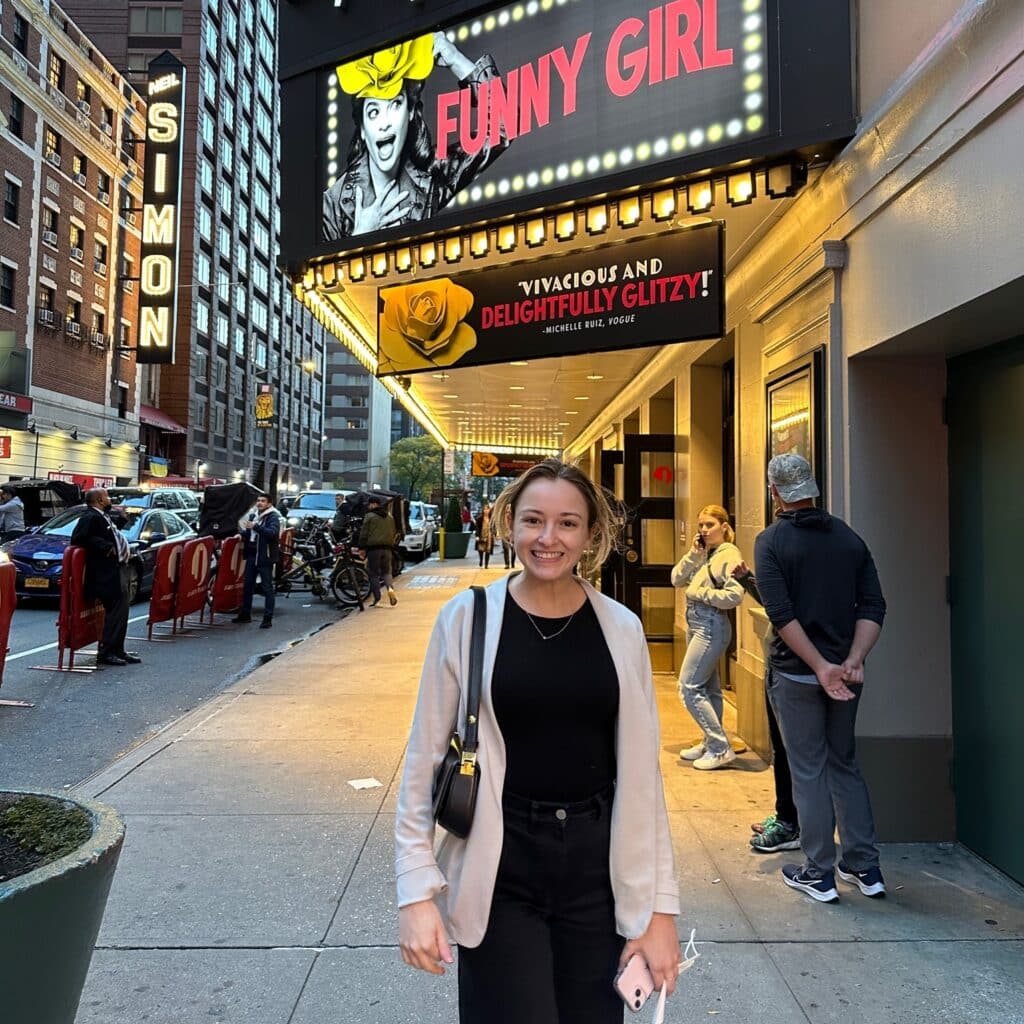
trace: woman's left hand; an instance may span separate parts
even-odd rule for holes
[[[626,943],[620,958],[620,969],[634,953],[640,953],[647,964],[657,989],[664,983],[669,995],[674,992],[677,979],[681,954],[674,914],[654,913],[648,928],[643,935]]]

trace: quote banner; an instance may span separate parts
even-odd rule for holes
[[[568,356],[717,338],[723,333],[724,321],[723,238],[720,224],[710,224],[673,234],[643,238],[629,243],[457,275],[378,289],[378,376],[403,375],[456,366],[479,366],[509,361]]]

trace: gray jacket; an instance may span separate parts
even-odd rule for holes
[[[20,497],[14,496],[8,501],[0,505],[0,532],[15,531],[25,531],[24,510],[24,505]]]

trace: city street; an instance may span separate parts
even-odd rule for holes
[[[33,709],[0,707],[0,776],[10,788],[33,787],[61,790],[77,785],[277,652],[343,617],[332,601],[318,601],[310,595],[298,593],[278,599],[273,630],[229,624],[229,616],[217,616],[219,625],[171,643],[152,643],[136,638],[145,637],[148,600],[140,601],[131,608],[128,648],[144,659],[140,666],[102,668],[89,674],[34,671],[34,665],[56,666],[56,602],[21,603],[14,614],[7,662],[0,698],[34,702]],[[79,655],[77,665],[93,665],[93,657]]]

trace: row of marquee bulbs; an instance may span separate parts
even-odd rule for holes
[[[147,449],[144,444],[127,441],[117,441],[110,435],[92,435],[88,438],[81,438],[79,428],[75,426],[68,427],[52,420],[52,426],[56,433],[48,434],[44,433],[41,423],[30,419],[26,428],[29,433],[39,436],[56,436],[61,433],[66,433],[68,438],[75,441],[92,439],[93,440],[102,440],[106,447],[112,448],[116,445],[130,447],[140,454],[146,453]]]
[[[668,223],[686,210],[692,216],[707,214],[714,207],[717,185],[722,187],[729,207],[748,206],[757,197],[759,178],[763,183],[764,194],[771,199],[791,198],[807,181],[807,168],[805,163],[789,162],[762,168],[743,168],[720,178],[710,177],[590,204],[585,208],[570,209],[507,223],[492,228],[482,227],[446,237],[350,257],[345,261],[329,261],[307,270],[302,282],[304,290],[335,288],[346,278],[356,284],[369,277],[384,278],[393,270],[399,273],[411,272],[415,263],[427,270],[441,263],[459,264],[467,253],[476,259],[487,256],[492,247],[500,254],[511,254],[521,242],[528,248],[539,248],[550,239],[565,243],[574,239],[582,227],[590,237],[602,236],[612,225],[612,214],[621,229],[637,228],[648,217],[656,223]]]

